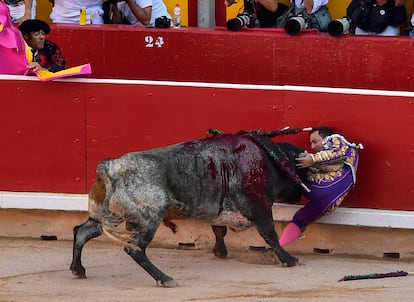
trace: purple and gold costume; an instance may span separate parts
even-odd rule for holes
[[[357,148],[363,146],[350,143],[342,136],[337,134],[333,134],[324,138],[323,143],[324,150],[310,155],[315,163],[308,171],[306,184],[311,191],[304,195],[309,201],[304,207],[297,211],[292,220],[303,232],[305,227],[322,216],[330,212],[340,205],[345,197],[356,182],[356,174],[358,163],[358,155]]]

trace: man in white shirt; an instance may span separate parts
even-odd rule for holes
[[[118,2],[118,9],[126,20],[131,24],[141,24],[145,26],[153,27],[155,24],[155,19],[164,16],[171,20],[171,16],[170,16],[164,3],[162,0],[128,0],[124,1]]]
[[[50,17],[53,23],[74,23],[79,24],[80,18],[80,11],[82,8],[86,8],[86,24],[103,24],[103,17],[102,0],[55,0]]]

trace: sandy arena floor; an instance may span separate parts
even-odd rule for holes
[[[157,288],[155,281],[128,256],[123,251],[121,247],[104,241],[91,241],[84,247],[83,264],[86,269],[87,279],[76,279],[69,270],[72,254],[72,241],[45,241],[34,239],[0,238],[0,302],[27,301],[151,301],[270,301],[367,301],[412,301],[414,293],[414,276],[341,282],[337,282],[342,276],[351,274],[382,273],[402,270],[407,272],[414,271],[414,261],[399,259],[378,259],[356,258],[334,255],[294,255],[299,257],[301,264],[292,268],[282,267],[272,252],[244,251],[229,251],[229,259],[218,259],[208,250],[190,250],[150,248],[147,253],[149,257],[158,267],[177,281],[181,287],[175,288]]]

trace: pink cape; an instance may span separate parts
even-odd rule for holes
[[[59,71],[54,73],[52,72],[46,71],[42,71],[34,72],[40,80],[41,81],[49,81],[54,80],[60,78],[74,76],[91,74],[91,68],[90,64],[85,64],[83,65],[77,66]]]
[[[0,67],[0,74],[5,74],[22,75],[26,73],[27,67],[27,61],[25,51],[25,42],[19,30],[12,23],[8,6],[4,2],[0,2],[0,56],[1,60]]]

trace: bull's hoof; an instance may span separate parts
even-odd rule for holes
[[[224,249],[223,247],[219,247],[215,246],[212,250],[215,256],[219,258],[227,258],[228,254],[227,250],[224,246]]]
[[[290,259],[286,262],[286,266],[288,267],[292,267],[297,265],[299,261],[298,258],[294,257],[290,257],[292,258]]]
[[[75,271],[71,271],[73,272],[71,273],[79,279],[84,279],[86,278],[86,274],[84,273],[80,273]]]
[[[171,280],[163,281],[158,280],[157,283],[158,286],[168,288],[172,288],[179,287],[179,284],[173,279],[169,279]]]
[[[85,279],[86,277],[86,273],[84,268],[83,267],[79,268],[75,268],[71,266],[70,268],[73,275],[80,279]]]

